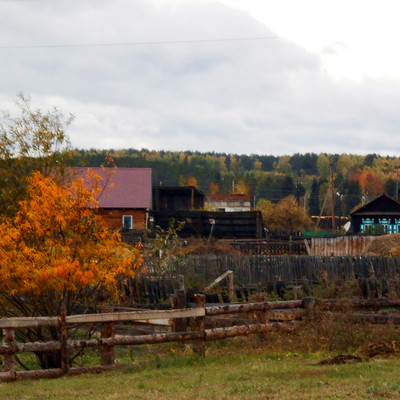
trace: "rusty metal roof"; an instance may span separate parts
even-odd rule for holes
[[[100,177],[99,186],[103,189],[98,199],[100,208],[145,209],[150,209],[152,201],[151,199],[152,193],[152,172],[151,168],[99,168],[77,167],[73,169],[75,174],[83,178],[88,186],[95,184],[95,178],[90,176],[90,170]]]

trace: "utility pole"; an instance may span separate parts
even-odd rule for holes
[[[332,234],[335,234],[336,230],[335,215],[334,209],[335,203],[334,192],[334,182],[333,165],[332,158],[330,161],[330,179],[331,199],[331,203],[332,223]]]
[[[300,196],[299,183],[297,180],[296,189],[296,196],[295,196],[298,206],[300,205]]]
[[[399,172],[400,166],[395,166],[396,172],[396,195],[395,197],[398,202],[399,199]]]
[[[334,185],[333,162],[331,157],[330,162],[330,176],[329,185],[324,201],[323,205],[321,209],[319,217],[317,221],[316,228],[318,228],[320,221],[321,218],[325,208],[328,197],[331,196],[331,200],[332,204],[331,206],[332,222],[332,233],[335,234],[336,228],[335,220],[334,207]]]

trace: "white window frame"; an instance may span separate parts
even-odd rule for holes
[[[133,227],[133,216],[131,215],[123,215],[122,218],[122,226],[125,230],[126,228],[131,230]],[[126,227],[125,222],[125,218],[129,218],[130,222],[129,227]]]

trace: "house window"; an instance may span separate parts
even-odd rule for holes
[[[385,234],[386,233],[393,233],[393,226],[391,224],[391,220],[389,219],[383,218],[385,219],[379,219],[379,223],[382,227],[383,226]]]
[[[132,229],[133,225],[133,219],[132,215],[123,215],[122,220],[122,222],[123,228],[128,230]]]
[[[369,232],[373,229],[374,223],[374,219],[365,218],[367,219],[362,218],[361,228],[361,232],[364,233],[371,233]]]

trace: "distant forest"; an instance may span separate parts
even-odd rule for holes
[[[369,201],[384,192],[393,197],[396,197],[397,171],[400,161],[399,157],[386,157],[373,154],[368,155],[311,153],[280,156],[266,155],[241,155],[210,152],[204,153],[187,151],[182,152],[139,150],[134,149],[116,150],[75,150],[74,165],[97,167],[104,163],[107,155],[111,155],[117,167],[152,167],[153,185],[172,186],[194,185],[204,193],[223,193],[250,194],[253,206],[259,199],[266,199],[275,203],[286,196],[295,196],[299,204],[307,207],[311,215],[318,215],[326,197],[326,210],[330,210],[331,196],[326,196],[330,180],[334,183],[335,215],[348,215],[353,208],[362,203]]]

